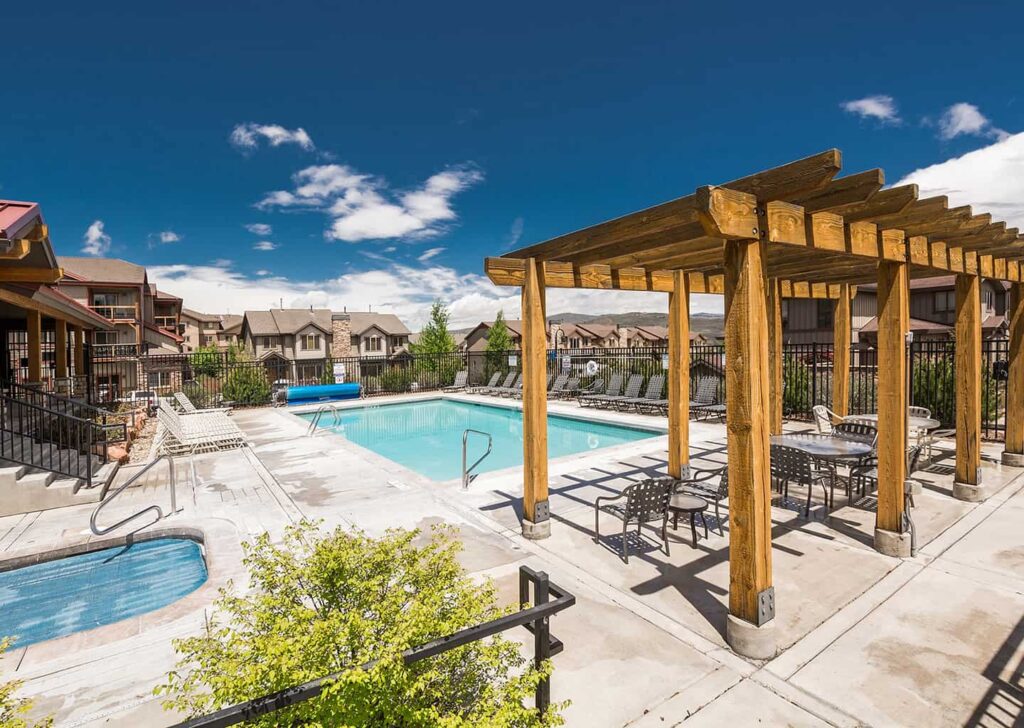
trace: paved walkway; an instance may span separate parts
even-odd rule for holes
[[[1011,725],[1022,716],[1021,666],[1024,661],[1024,497],[1017,471],[986,463],[986,480],[1003,486],[988,502],[974,506],[951,499],[948,460],[932,468],[914,514],[921,536],[921,552],[913,559],[889,559],[871,549],[872,503],[861,501],[827,514],[818,507],[806,521],[791,502],[773,507],[773,559],[780,639],[787,650],[763,665],[738,658],[723,640],[727,577],[728,523],[692,548],[688,527],[672,535],[670,556],[647,537],[626,565],[618,558],[614,536],[593,543],[593,498],[616,491],[636,478],[664,471],[665,442],[663,437],[562,460],[552,465],[553,537],[536,543],[521,539],[518,526],[520,486],[515,472],[487,473],[466,493],[455,483],[437,484],[330,434],[304,438],[305,424],[283,410],[240,411],[233,416],[251,438],[252,450],[197,457],[199,484],[181,487],[182,512],[160,525],[199,528],[207,533],[211,580],[191,598],[144,617],[12,652],[0,666],[4,675],[16,674],[61,725],[165,725],[174,721],[148,693],[175,661],[168,640],[199,628],[218,584],[241,576],[238,542],[266,529],[273,534],[303,515],[379,533],[390,527],[423,527],[446,521],[459,529],[466,569],[495,580],[502,600],[516,601],[517,567],[525,562],[577,595],[578,605],[553,619],[552,630],[567,646],[554,660],[553,699],[573,701],[565,716],[572,726],[771,725]],[[88,508],[77,507],[0,520],[0,555],[5,557],[87,539]],[[724,427],[702,423],[693,427],[694,461],[724,462]],[[162,478],[155,474],[146,488],[130,491],[131,501],[111,508],[111,522],[132,507],[167,495]]]

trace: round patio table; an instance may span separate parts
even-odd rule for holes
[[[770,437],[770,444],[790,447],[800,450],[817,459],[831,461],[849,459],[856,459],[871,454],[872,448],[870,444],[848,440],[831,435],[809,434],[787,434]]]
[[[698,496],[690,494],[678,493],[672,496],[667,509],[673,513],[673,530],[676,530],[680,513],[689,514],[693,545],[696,549],[697,537],[695,519],[699,513],[705,532],[705,538],[709,537],[704,512],[708,506],[708,501]]]
[[[912,429],[929,431],[938,428],[941,424],[938,419],[915,416],[908,416],[908,426]],[[852,415],[846,418],[845,421],[855,422],[860,421],[873,424],[877,426],[878,418],[878,414],[865,414],[861,415]]]

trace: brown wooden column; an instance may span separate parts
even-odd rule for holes
[[[981,417],[982,356],[981,351],[982,336],[981,327],[981,279],[975,275],[958,274],[956,278],[955,371],[956,387],[956,470],[953,495],[959,499],[973,501],[984,500],[981,484],[981,449],[980,445]]]
[[[28,356],[28,379],[30,383],[40,383],[42,379],[42,360],[41,343],[42,339],[41,322],[41,314],[35,310],[26,310],[26,317]]]
[[[60,378],[66,378],[68,374],[67,341],[67,325],[65,321],[59,319],[55,319],[55,377]]]
[[[906,475],[907,419],[907,374],[906,341],[909,325],[909,282],[907,263],[884,260],[879,262],[877,300],[878,330],[878,489],[875,540],[875,548],[888,555],[905,556],[910,554],[910,535],[903,532],[904,486]]]
[[[84,360],[84,339],[85,333],[84,329],[78,326],[72,326],[71,330],[74,336],[74,370],[76,376],[83,376],[85,367]]]
[[[1010,338],[1009,342],[1007,394],[1005,418],[1005,447],[1002,459],[1003,464],[1024,468],[1024,283],[1014,283],[1011,288],[1008,314]]]
[[[524,513],[523,534],[528,538],[540,539],[550,535],[548,488],[546,385],[547,352],[545,310],[544,264],[533,259],[528,259],[522,291],[522,320],[523,431],[524,445]]]
[[[685,271],[674,271],[673,276],[673,291],[669,293],[668,370],[669,383],[668,390],[669,447],[668,476],[678,479],[689,473],[689,439],[690,351],[689,302],[689,281]]]
[[[850,386],[851,305],[850,294],[850,285],[845,283],[839,285],[839,296],[835,301],[833,320],[833,387],[832,408],[835,413],[845,418],[848,413]]]
[[[761,246],[756,240],[727,240],[724,245],[725,293],[725,329],[728,467],[730,516],[729,555],[730,563],[729,616],[727,622],[727,640],[734,650],[745,656],[764,659],[774,655],[776,647],[772,620],[774,616],[771,558],[771,504],[769,446],[770,417],[766,296],[767,283]]]
[[[769,381],[770,411],[770,430],[773,435],[782,433],[783,419],[783,387],[782,306],[781,283],[778,279],[769,279],[768,284],[768,327]]]

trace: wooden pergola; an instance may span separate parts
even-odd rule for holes
[[[1024,284],[1024,235],[967,206],[950,208],[946,197],[920,198],[915,184],[885,189],[881,169],[839,177],[841,152],[832,150],[721,185],[701,187],[692,194],[484,261],[486,272],[494,284],[522,287],[522,345],[524,461],[524,536],[542,538],[549,534],[546,405],[545,289],[576,288],[661,292],[669,295],[669,475],[681,478],[689,463],[689,294],[722,293],[725,297],[725,332],[730,534],[729,643],[752,657],[773,652],[769,435],[782,430],[781,298],[790,297],[832,298],[835,302],[835,342],[850,341],[850,299],[857,284],[878,283],[879,469],[875,545],[889,555],[909,555],[909,536],[904,530],[907,430],[907,350],[910,278],[956,274],[956,471],[954,496],[979,501],[986,495],[981,479],[981,277],[1011,282],[1011,333],[1004,462],[1024,466]],[[833,402],[844,415],[849,391],[849,347],[835,346]]]

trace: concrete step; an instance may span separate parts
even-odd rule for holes
[[[56,473],[48,471],[43,471],[25,474],[17,481],[18,487],[29,487],[39,485],[44,487],[49,485],[57,477]]]

